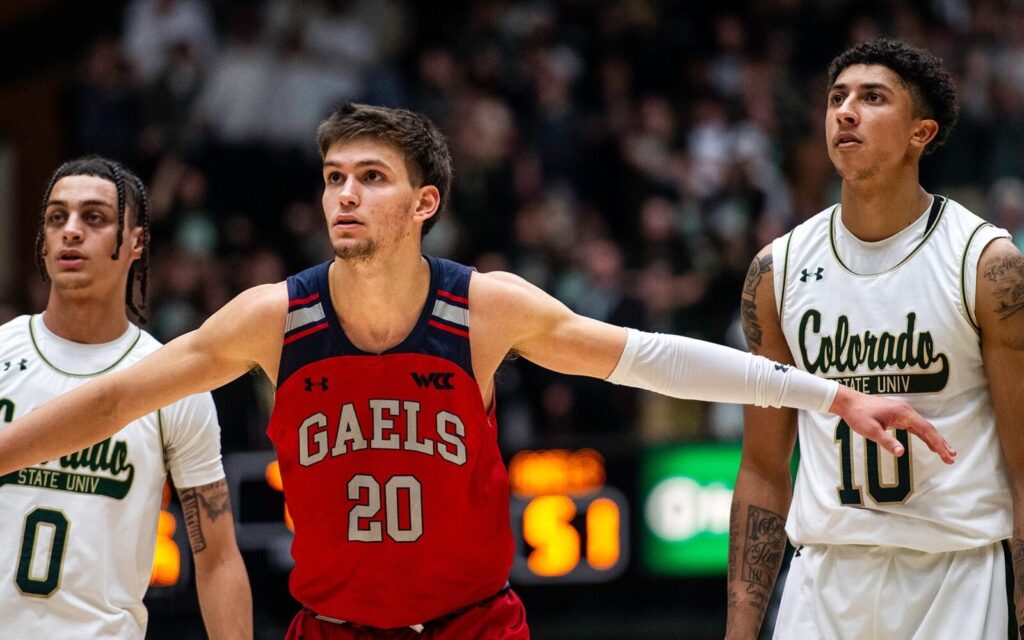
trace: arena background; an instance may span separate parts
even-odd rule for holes
[[[34,270],[32,240],[45,180],[60,161],[92,151],[122,160],[145,177],[153,200],[153,264],[147,328],[164,341],[189,330],[239,291],[327,259],[314,132],[319,120],[343,99],[410,107],[433,116],[450,138],[457,173],[450,207],[426,242],[426,250],[489,270],[510,269],[551,292],[581,313],[620,324],[693,336],[742,347],[737,314],[741,282],[752,255],[772,238],[836,200],[838,185],[823,144],[824,70],[834,54],[851,43],[887,34],[933,50],[956,75],[961,98],[961,121],[946,147],[924,161],[922,181],[1024,239],[1024,2],[1010,0],[886,2],[791,0],[728,2],[537,0],[452,2],[300,0],[4,0],[0,13],[0,320],[43,309],[46,290]],[[513,510],[520,550],[513,582],[526,603],[535,638],[541,639],[715,638],[724,630],[725,533],[742,425],[738,407],[676,401],[548,373],[518,359],[498,375],[500,426],[517,493]],[[257,638],[279,638],[297,606],[287,594],[288,532],[264,428],[270,397],[267,384],[249,375],[215,392],[239,532],[253,588]],[[149,591],[150,638],[203,638],[190,568],[179,508],[170,503],[158,552],[157,584]]]

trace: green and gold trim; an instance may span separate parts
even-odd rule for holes
[[[924,236],[914,249],[896,265],[886,270],[876,274],[862,274],[854,271],[843,262],[838,252],[836,236],[836,218],[840,211],[840,205],[836,205],[830,215],[829,232],[830,247],[833,256],[842,269],[854,276],[861,277],[874,277],[895,271],[908,262],[916,253],[922,249],[938,227],[949,199],[943,196],[933,195],[934,199],[929,217],[929,223]],[[934,211],[937,205],[938,211]]]
[[[987,222],[982,222],[971,233],[964,248],[961,260],[960,273],[960,288],[961,298],[966,318],[976,333],[980,335],[981,330],[980,326],[971,310],[971,306],[967,298],[966,279],[967,260],[972,243],[979,232],[985,228],[995,226]]]
[[[783,311],[788,282],[788,269],[792,239],[794,231],[790,231],[787,235],[785,255],[784,257],[782,279],[782,289],[779,297],[778,306],[778,311],[780,326],[782,325]]]
[[[46,357],[39,346],[36,336],[34,326],[34,322],[36,318],[41,318],[41,315],[34,315],[29,318],[28,326],[30,337],[33,347],[37,354],[44,363],[55,371],[63,375],[76,378],[86,378],[98,376],[108,372],[116,367],[129,355],[141,338],[142,330],[136,326],[136,333],[134,338],[123,354],[118,357],[114,362],[105,368],[95,372],[87,373],[77,373],[65,371],[54,364]]]

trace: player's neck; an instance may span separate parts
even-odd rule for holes
[[[419,318],[428,294],[430,275],[428,262],[418,254],[412,256],[398,257],[366,263],[354,263],[336,259],[330,268],[329,279],[332,299],[340,323],[348,338],[360,349],[370,352],[381,352],[399,344],[412,330]]]
[[[920,185],[915,176],[914,180],[903,179],[885,181],[875,180],[858,182],[844,180],[842,187],[841,204],[842,223],[851,233],[861,240],[869,242],[879,241],[892,236],[909,226],[919,217],[928,205],[930,196]]]
[[[44,324],[49,331],[66,340],[84,344],[101,344],[113,341],[122,336],[129,326],[128,320],[123,299],[114,298],[103,304],[94,299],[57,294],[52,289],[43,318]]]

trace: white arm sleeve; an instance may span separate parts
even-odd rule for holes
[[[790,407],[827,413],[838,391],[838,382],[818,377],[788,365],[781,365],[762,356],[757,356],[724,346],[679,336],[642,332],[629,328],[626,345],[618,364],[607,380],[615,384],[636,387],[675,397],[717,402],[751,404],[762,407]]]

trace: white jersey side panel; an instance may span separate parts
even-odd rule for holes
[[[920,441],[899,430],[907,452],[898,460],[852,431],[834,415],[807,411],[798,412],[800,460],[786,531],[794,544],[847,544],[888,545],[928,551],[949,551],[977,547],[1010,537],[1011,529],[1010,493],[980,351],[980,339],[973,312],[973,281],[981,249],[994,238],[1007,236],[955,202],[937,197],[938,217],[918,246],[898,265],[877,275],[860,275],[847,270],[834,247],[831,230],[838,207],[823,211],[772,244],[776,294],[783,331],[797,365],[808,372],[837,380],[866,393],[887,395],[909,401],[958,451],[956,463],[948,467]]]
[[[94,638],[143,639],[148,617],[142,601],[151,575],[161,498],[169,466],[179,487],[206,484],[222,478],[218,426],[210,394],[199,394],[135,421],[109,439],[78,453],[46,462],[0,477],[0,636],[0,640]],[[42,317],[21,316],[0,327],[0,429],[55,396],[74,389],[96,376],[73,376],[50,363],[71,361],[58,343],[47,344],[44,360],[37,347]],[[114,370],[129,366],[160,346],[156,340],[133,326]]]

